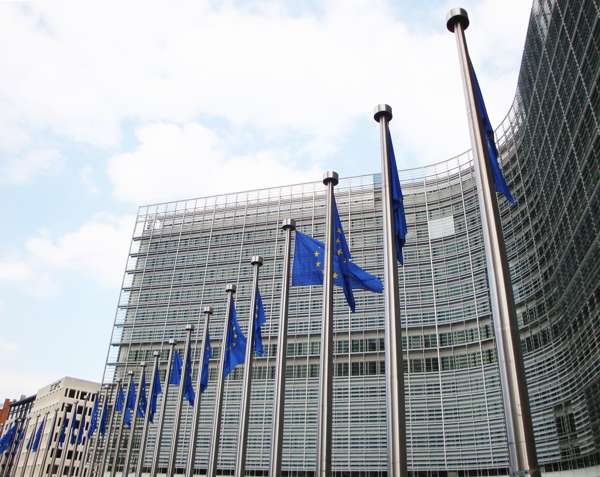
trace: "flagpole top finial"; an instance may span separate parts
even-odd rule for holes
[[[339,176],[337,172],[333,171],[326,171],[324,174],[323,178],[323,182],[326,186],[327,185],[331,182],[335,187],[339,182]]]
[[[258,255],[256,256],[252,256],[251,259],[251,264],[259,266],[259,267],[263,265],[263,257]]]
[[[213,310],[212,306],[203,306],[201,310],[202,313],[204,314],[211,315],[213,314]]]
[[[143,360],[141,363],[140,361],[140,366],[141,368],[145,368],[146,364],[145,360],[144,362]]]
[[[393,115],[392,112],[392,108],[390,105],[386,104],[378,104],[374,109],[374,118],[378,123],[383,116],[388,122],[392,119]]]
[[[235,293],[237,288],[235,284],[231,283],[228,283],[226,286],[226,292],[228,292]]]
[[[186,331],[190,331],[193,330],[193,325],[191,324],[187,324],[185,328]]]
[[[153,357],[159,357],[160,354],[159,351],[154,351],[153,353]]]
[[[127,374],[129,375],[127,376],[131,376],[130,377],[134,375],[132,374],[134,374],[132,370],[129,370]]]
[[[169,345],[174,346],[175,344],[175,339],[169,339],[168,342]]]
[[[460,24],[463,30],[467,29],[470,23],[468,15],[466,10],[462,8],[452,8],[448,13],[446,17],[447,27],[450,32],[454,32],[455,26],[458,22]]]
[[[283,220],[281,227],[284,230],[290,229],[291,230],[295,230],[296,226],[296,224],[295,220],[291,218],[288,218]]]

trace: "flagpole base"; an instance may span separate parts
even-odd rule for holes
[[[466,10],[462,8],[452,8],[448,13],[446,18],[447,20],[447,28],[450,32],[454,32],[454,28],[458,22],[461,26],[463,31],[467,29],[470,23]]]

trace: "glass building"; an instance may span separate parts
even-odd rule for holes
[[[514,103],[496,131],[504,172],[518,205],[512,208],[501,198],[500,205],[525,360],[538,456],[545,471],[600,466],[600,0],[534,0]],[[481,228],[471,156],[470,151],[427,167],[400,171],[409,229],[400,276],[405,363],[408,466],[418,476],[503,475],[508,472],[507,445]],[[237,314],[245,331],[251,291],[251,255],[263,255],[265,262],[260,273],[260,288],[268,317],[263,332],[268,354],[254,361],[247,469],[250,475],[267,475],[271,442],[273,393],[284,235],[278,226],[284,218],[295,218],[299,230],[323,240],[325,186],[317,182],[140,207],[135,226],[103,378],[107,384],[133,370],[138,377],[141,361],[151,362],[153,350],[160,350],[163,383],[167,365],[168,338],[183,342],[186,324],[193,323],[194,383],[197,379],[203,304],[215,307],[210,329],[214,354],[209,387],[202,400],[196,469],[201,475],[207,464],[218,357],[225,316],[226,282],[237,283]],[[357,291],[357,313],[350,314],[340,288],[335,293],[334,469],[339,476],[385,476],[387,450],[383,334],[383,295]],[[291,288],[283,465],[287,475],[311,476],[315,468],[320,332],[322,290],[320,286]],[[380,175],[342,178],[336,190],[337,202],[355,263],[382,277],[383,263]],[[225,473],[233,469],[237,446],[242,366],[226,381],[219,467]],[[160,467],[166,469],[173,422],[175,390],[170,389]],[[185,467],[192,409],[184,403],[177,466]],[[150,430],[145,466],[149,467],[156,440],[154,424]]]

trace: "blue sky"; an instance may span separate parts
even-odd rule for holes
[[[314,1],[306,2],[200,2],[7,2],[0,4],[0,194],[3,219],[0,249],[0,398],[28,394],[64,375],[100,380],[135,215],[138,205],[317,179],[331,167],[346,176],[378,171],[379,161],[378,129],[371,115],[375,103],[391,103],[395,113],[391,128],[401,169],[443,160],[466,149],[469,140],[454,37],[445,29],[445,13],[456,4],[445,1]],[[531,5],[523,0],[463,0],[473,22],[466,34],[493,123],[500,122],[512,102]]]

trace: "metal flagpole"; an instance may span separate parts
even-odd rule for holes
[[[79,401],[76,401],[72,406],[71,419],[69,423],[69,430],[66,436],[64,448],[62,450],[60,463],[59,468],[58,476],[64,476],[64,468],[67,454],[70,443],[73,430],[72,420],[76,419],[76,414]]]
[[[168,466],[167,475],[171,476],[175,474],[177,447],[178,449],[178,435],[180,427],[181,411],[185,388],[185,383],[187,368],[187,360],[192,358],[189,356],[190,350],[191,333],[193,329],[193,325],[189,324],[186,327],[186,338],[183,358],[181,378],[179,388],[178,398],[176,404],[173,430],[170,454]]]
[[[275,371],[275,387],[273,414],[272,449],[270,463],[270,477],[277,477],[281,475],[284,414],[285,394],[285,381],[286,361],[289,295],[291,244],[292,231],[295,230],[296,225],[294,219],[288,218],[282,224],[282,228],[286,234],[283,265],[282,291],[281,298],[276,362]]]
[[[80,436],[84,431],[85,421],[85,417],[87,413],[87,404],[88,400],[86,398],[83,402],[82,416],[78,430],[76,439],[70,464],[68,476],[71,477],[74,475],[74,471],[76,458],[78,451]],[[83,436],[80,438],[83,439]]]
[[[211,445],[209,453],[208,466],[206,477],[216,477],[218,461],[219,440],[220,434],[222,410],[222,404],[224,381],[223,373],[224,369],[225,350],[229,321],[230,310],[233,297],[236,291],[236,285],[230,283],[226,285],[226,291],[228,295],[226,309],[225,320],[221,345],[221,350],[219,362],[217,385],[215,399],[215,404],[212,427],[211,441]]]
[[[481,118],[476,99],[470,69],[469,56],[464,31],[469,25],[468,15],[464,9],[457,8],[449,11],[447,18],[447,28],[455,33],[462,76],[474,161],[474,166],[482,224],[492,311],[494,322],[500,374],[503,396],[511,474],[516,475],[528,474],[532,477],[541,476],[538,465],[525,375],[510,275],[492,173],[490,169]]]
[[[102,408],[100,412],[98,417],[99,421],[97,425],[98,429],[94,442],[94,445],[92,449],[90,460],[89,472],[88,473],[90,477],[93,473],[94,465],[98,447],[100,439],[100,425],[102,421],[102,417],[108,405],[108,390],[106,387],[98,397],[99,400],[102,395]],[[85,466],[84,469],[84,473],[83,477],[85,477]]]
[[[129,395],[131,391],[131,385],[133,378],[133,372],[131,369],[128,373],[127,388],[127,392],[125,396],[125,400],[123,410],[121,414],[120,421],[120,425],[118,431],[114,454],[111,468],[110,473],[110,477],[115,477],[119,454],[125,421],[125,417],[127,410],[127,404],[129,399]],[[135,408],[134,410],[131,412],[135,412]]]
[[[56,408],[54,412],[47,443],[46,444],[41,462],[40,469],[38,476],[41,477],[45,474],[45,467],[49,450],[52,440],[54,432],[58,414],[58,408]]]
[[[22,418],[17,418],[14,423],[16,426],[16,431],[11,442],[11,444],[5,453],[5,457],[4,461],[2,465],[1,474],[2,477],[7,477],[9,474],[11,466],[11,462],[14,456],[13,454],[17,452],[19,443],[18,438],[20,431],[21,426]]]
[[[338,183],[339,177],[336,171],[326,171],[323,181],[327,188],[326,205],[326,223],[324,269],[323,296],[320,361],[318,429],[317,438],[317,462],[316,477],[331,477],[331,471],[333,408],[333,260],[335,243],[334,238],[333,204],[334,194],[334,188]]]
[[[26,467],[28,463],[32,445],[33,445],[33,441],[37,427],[40,415],[38,415],[35,420],[35,421],[32,432],[29,439],[28,444],[26,447],[26,451],[24,463],[21,469],[20,473],[20,477],[23,477],[25,473]],[[26,437],[24,434],[24,438]],[[18,466],[18,461],[17,464]]]
[[[90,421],[88,427],[87,437],[84,436],[85,442],[83,454],[80,463],[78,477],[84,477],[86,467],[86,463],[92,436],[89,435],[89,429],[92,425],[91,417],[93,417],[91,414]],[[97,393],[96,400],[100,400],[100,393]],[[97,419],[101,418],[101,415],[99,415],[95,418]]]
[[[198,391],[196,396],[196,400],[194,404],[190,442],[188,449],[188,455],[185,477],[192,477],[194,470],[196,447],[196,442],[198,433],[201,398],[200,386],[198,386]],[[206,315],[206,316],[201,339],[202,340],[200,357],[199,364],[198,382],[200,382],[200,378],[205,357],[206,343],[208,336],[209,323],[213,310],[211,306],[202,306],[202,313]]]
[[[169,390],[169,384],[171,373],[171,367],[175,344],[175,339],[170,339],[168,343],[170,347],[169,350],[168,360],[166,376],[163,393],[160,413],[158,425],[156,433],[156,444],[154,450],[153,460],[150,475],[150,477],[156,477],[159,462],[162,436],[164,425],[164,419],[166,411],[168,390]]]
[[[9,467],[8,473],[7,475],[11,476],[15,476],[22,451],[22,450],[25,445],[25,434],[29,424],[30,419],[28,416],[25,421],[19,433],[23,432],[22,437],[18,443],[12,463]]]
[[[49,469],[50,469],[49,474],[49,475],[53,475],[54,473],[54,467],[59,447],[59,435],[57,437],[56,444],[54,450],[52,454],[52,457]],[[67,414],[66,405],[62,415],[62,419],[61,423],[65,421],[67,417]],[[59,433],[60,433],[60,427],[59,429]]]
[[[142,392],[142,377],[144,376],[146,364],[144,360],[140,364],[140,375],[138,383],[136,400],[132,418],[131,427],[127,447],[125,460],[123,469],[122,473],[122,477],[127,477],[129,472],[129,467],[132,450],[133,447],[134,435],[136,429],[137,417],[137,412],[139,405]]]
[[[237,454],[234,477],[243,477],[245,474],[245,466],[247,450],[247,439],[249,419],[249,405],[251,398],[252,370],[254,338],[254,324],[256,316],[256,299],[258,284],[259,272],[260,268],[263,264],[263,258],[260,256],[252,256],[251,261],[253,268],[253,287],[251,297],[250,315],[248,320],[247,339],[242,390]]]
[[[152,376],[150,384],[149,393],[147,397],[147,405],[144,411],[144,422],[142,430],[139,453],[138,457],[138,461],[135,473],[136,477],[141,477],[144,461],[144,456],[147,442],[147,438],[149,427],[149,418],[150,402],[152,398],[152,392],[155,382],[156,370],[158,369],[158,365],[160,353],[157,351],[153,351],[154,363],[152,371]]]
[[[33,475],[35,474],[35,470],[40,452],[41,439],[40,437],[40,441],[38,444],[38,449],[34,452],[35,454],[34,459],[32,465],[32,469],[29,475]],[[46,421],[48,417],[49,413],[46,413],[42,422],[45,426]],[[36,427],[34,437],[34,442],[37,435],[37,429]],[[33,443],[32,441],[32,445],[33,447]],[[43,431],[45,430],[44,428]]]
[[[112,435],[113,428],[116,411],[116,400],[120,385],[122,384],[122,379],[118,377],[116,391],[112,406],[110,412],[108,427],[105,439],[104,440],[104,446],[102,452],[102,457],[99,463],[99,468],[98,477],[103,477],[106,465],[109,455],[109,450],[110,442]],[[109,396],[107,391],[107,404],[108,406]]]
[[[389,156],[388,131],[388,124],[392,117],[392,108],[388,105],[383,104],[376,107],[374,117],[380,126],[381,155],[382,163],[382,177],[384,248],[384,281],[385,323],[384,327],[385,341],[386,391],[388,454],[388,476],[393,477],[406,477],[408,473],[407,469],[405,404],[403,359],[401,339],[401,325],[397,258],[394,233],[395,228],[392,198],[391,175]]]

